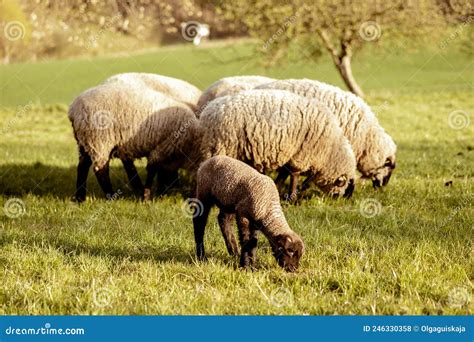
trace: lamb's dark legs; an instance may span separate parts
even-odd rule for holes
[[[233,219],[235,215],[226,213],[221,210],[218,216],[218,221],[222,234],[223,235],[228,252],[232,256],[237,256],[239,252],[236,240],[233,231]]]
[[[95,168],[94,171],[97,179],[107,199],[111,199],[114,193],[110,179],[109,170],[109,162],[108,162],[101,168]]]
[[[201,214],[194,217],[193,218],[194,234],[196,246],[196,254],[198,259],[201,260],[205,259],[204,238],[205,227],[211,207],[212,206],[204,201],[200,201],[203,203],[203,210]]]
[[[142,193],[143,191],[143,185],[139,176],[136,168],[134,164],[133,160],[127,159],[122,159],[122,162],[128,177],[130,183],[133,189],[137,192]]]
[[[250,262],[250,264],[254,264],[254,263],[256,260],[256,255],[258,240],[258,231],[254,229],[251,226],[251,232],[250,239],[248,245],[248,254]]]
[[[157,165],[153,164],[147,164],[147,176],[144,189],[143,195],[143,199],[144,201],[151,200],[152,198],[152,186],[154,178],[157,173],[158,169]]]
[[[88,153],[81,147],[79,149],[79,162],[77,167],[77,171],[76,192],[74,198],[77,202],[81,202],[85,201],[87,189],[87,182],[88,174],[91,164],[92,166],[92,161]]]
[[[250,228],[250,223],[248,219],[238,214],[237,215],[237,220],[241,250],[240,266],[246,268],[254,262],[256,248],[257,244],[257,240],[256,231]]]

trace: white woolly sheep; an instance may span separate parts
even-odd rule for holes
[[[193,111],[197,112],[197,104],[202,92],[193,85],[183,80],[161,75],[149,73],[122,73],[110,77],[103,82],[103,84],[119,82],[127,85],[136,86],[148,87],[154,90],[162,93],[176,100],[184,103],[190,107]],[[142,192],[143,190],[142,184],[135,167],[133,161],[127,160],[122,160],[125,169],[133,187],[138,192]],[[177,171],[172,173],[163,173],[159,176],[166,182],[160,182],[160,186],[170,181],[174,181],[178,176]],[[164,179],[168,177],[168,181]]]
[[[260,76],[234,76],[232,77],[226,77],[219,80],[215,82],[204,91],[201,96],[199,100],[197,105],[198,111],[202,111],[208,103],[218,97],[236,94],[237,93],[243,91],[252,89],[259,85],[274,81],[274,79],[266,77]]]
[[[141,83],[154,90],[162,93],[176,100],[187,104],[194,112],[197,108],[197,104],[202,92],[197,87],[185,81],[167,76],[149,73],[122,73],[110,77],[102,83],[121,82],[126,84]]]
[[[109,161],[112,156],[132,162],[135,158],[147,157],[148,161],[147,169],[148,173],[145,185],[144,198],[148,200],[151,196],[151,186],[155,175],[160,172],[176,171],[180,167],[191,161],[186,152],[195,140],[194,135],[198,121],[191,109],[186,105],[147,87],[118,83],[103,84],[86,91],[76,98],[70,107],[68,114],[80,152],[75,200],[81,201],[85,200],[86,192],[86,182],[89,168],[92,165],[100,185],[107,197],[112,196],[113,192],[109,174]]]
[[[220,97],[211,102],[201,114],[200,119],[202,130],[201,161],[216,155],[225,155],[245,162],[261,172],[278,169],[284,166],[289,168],[296,179],[301,172],[308,172],[321,190],[335,196],[345,193],[347,197],[351,195],[354,188],[355,169],[356,165],[355,158],[349,143],[334,117],[318,106],[319,103],[283,90],[250,90],[231,96]],[[292,185],[291,195],[295,197],[296,183]]]
[[[288,80],[279,80],[259,86],[255,89],[273,89],[286,90],[309,99],[316,100],[319,106],[326,106],[331,113],[336,117],[351,145],[357,160],[357,167],[364,178],[371,178],[374,187],[379,187],[387,184],[395,166],[395,160],[396,146],[393,140],[384,130],[379,123],[375,115],[370,108],[360,97],[336,87],[321,82],[305,79],[301,80],[292,79]],[[282,169],[283,175],[278,176],[281,181],[286,178]]]
[[[193,219],[197,258],[201,259],[205,258],[204,243],[204,232],[210,210],[213,205],[217,205],[220,210],[218,220],[228,251],[232,255],[238,255],[236,240],[233,233],[232,218],[236,216],[241,248],[240,267],[246,267],[252,264],[256,257],[256,250],[259,230],[268,238],[272,247],[273,253],[279,265],[287,271],[293,271],[297,269],[300,259],[304,252],[304,244],[300,237],[289,227],[282,210],[277,189],[272,179],[267,176],[260,174],[254,169],[240,161],[224,156],[216,156],[202,163],[197,173],[196,197],[202,204],[202,212],[198,212]]]

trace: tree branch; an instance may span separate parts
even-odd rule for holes
[[[337,49],[335,48],[327,34],[327,32],[323,30],[316,30],[316,31],[322,40],[324,45],[326,48],[331,54],[335,63],[338,64],[340,63],[339,56]]]

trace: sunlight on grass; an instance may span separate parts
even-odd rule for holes
[[[202,88],[221,76],[237,73],[259,73],[281,77],[310,77],[340,84],[329,60],[317,65],[295,66],[263,70],[260,66],[239,61],[221,65],[214,60],[230,58],[237,53],[244,56],[253,52],[248,42],[234,48],[196,49],[188,46],[140,55],[22,64],[0,67],[3,76],[9,83],[2,84],[0,118],[0,204],[3,210],[0,220],[0,282],[0,314],[472,314],[473,246],[474,134],[472,112],[474,101],[468,84],[472,81],[472,64],[458,54],[435,56],[416,74],[427,58],[423,53],[411,57],[415,62],[408,64],[407,57],[392,56],[363,59],[355,68],[369,94],[368,101],[384,126],[398,144],[397,167],[388,188],[375,192],[368,183],[359,183],[352,199],[336,201],[316,196],[303,200],[299,205],[283,205],[290,226],[302,236],[307,250],[298,273],[289,275],[278,268],[265,238],[260,240],[256,270],[239,271],[237,261],[228,257],[213,211],[206,235],[209,261],[201,264],[195,260],[192,221],[181,208],[188,192],[178,190],[149,204],[139,202],[128,185],[120,162],[112,162],[112,183],[124,192],[123,198],[107,203],[92,175],[89,181],[91,196],[81,207],[69,201],[74,190],[77,150],[66,114],[68,103],[81,91],[114,73],[125,71],[148,71],[184,78]],[[365,74],[383,61],[375,75]],[[141,175],[145,172],[143,162],[138,164]]]

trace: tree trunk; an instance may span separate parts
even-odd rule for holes
[[[10,54],[9,50],[5,45],[2,50],[3,59],[2,60],[2,64],[9,64],[10,62]]]
[[[331,54],[334,63],[341,76],[349,90],[355,94],[360,97],[364,97],[364,94],[362,90],[355,80],[355,79],[352,73],[351,63],[352,51],[352,47],[353,41],[350,39],[345,39],[340,41],[340,51],[338,51],[332,43],[330,38],[328,34],[325,30],[319,30],[318,33],[324,44],[326,48]]]
[[[336,65],[339,72],[349,90],[355,94],[360,97],[364,97],[364,93],[360,87],[357,83],[352,73],[351,62],[351,56],[346,54],[340,57],[339,61]]]

